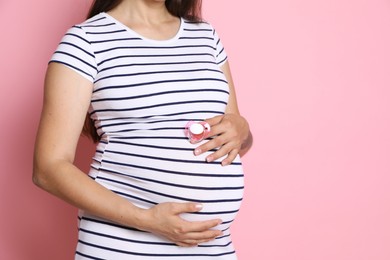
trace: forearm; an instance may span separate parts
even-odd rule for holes
[[[34,167],[34,183],[38,186],[52,194],[77,207],[99,217],[107,219],[123,225],[142,229],[141,216],[144,210],[137,207],[118,195],[99,184],[93,180],[71,163],[67,161],[59,161],[45,167]]]

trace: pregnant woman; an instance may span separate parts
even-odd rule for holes
[[[51,59],[46,74],[44,104],[36,142],[33,181],[40,187],[79,208],[79,238],[74,259],[108,259],[112,260],[131,259],[237,259],[228,229],[238,212],[242,200],[244,183],[240,158],[251,146],[252,138],[247,121],[239,113],[233,84],[225,51],[213,27],[200,19],[201,1],[137,0],[97,0],[93,4],[87,21],[69,28]],[[79,136],[83,129],[97,144],[89,174],[85,174],[73,164]],[[192,122],[200,122],[205,128],[205,138],[198,143],[189,139],[187,126]]]

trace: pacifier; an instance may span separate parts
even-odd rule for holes
[[[188,138],[191,143],[197,143],[203,140],[206,136],[211,130],[211,127],[207,122],[203,121],[197,121],[199,122],[194,121],[190,121],[186,124],[185,129],[185,134]]]

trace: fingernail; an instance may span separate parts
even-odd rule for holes
[[[197,204],[196,203],[195,208],[199,210],[203,208],[203,205],[201,204]]]
[[[210,162],[214,159],[210,156],[206,158],[207,163],[208,162]]]
[[[198,149],[195,149],[194,153],[196,154],[194,155],[199,155],[201,152],[201,150],[197,148]]]

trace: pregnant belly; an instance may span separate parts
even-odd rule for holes
[[[240,207],[243,195],[244,181],[241,163],[238,157],[231,165],[222,167],[220,161],[209,163],[205,161],[206,154],[199,156],[194,156],[192,147],[185,142],[177,145],[176,149],[172,149],[172,143],[169,144],[170,149],[164,149],[165,145],[161,143],[152,145],[144,143],[134,143],[128,141],[113,141],[108,144],[102,144],[98,149],[90,174],[97,182],[127,199],[132,203],[143,208],[149,208],[157,204],[165,202],[198,202],[203,204],[203,208],[200,212],[183,214],[182,217],[188,220],[197,221],[218,218],[223,221],[219,228],[224,229],[228,228],[235,217]]]

